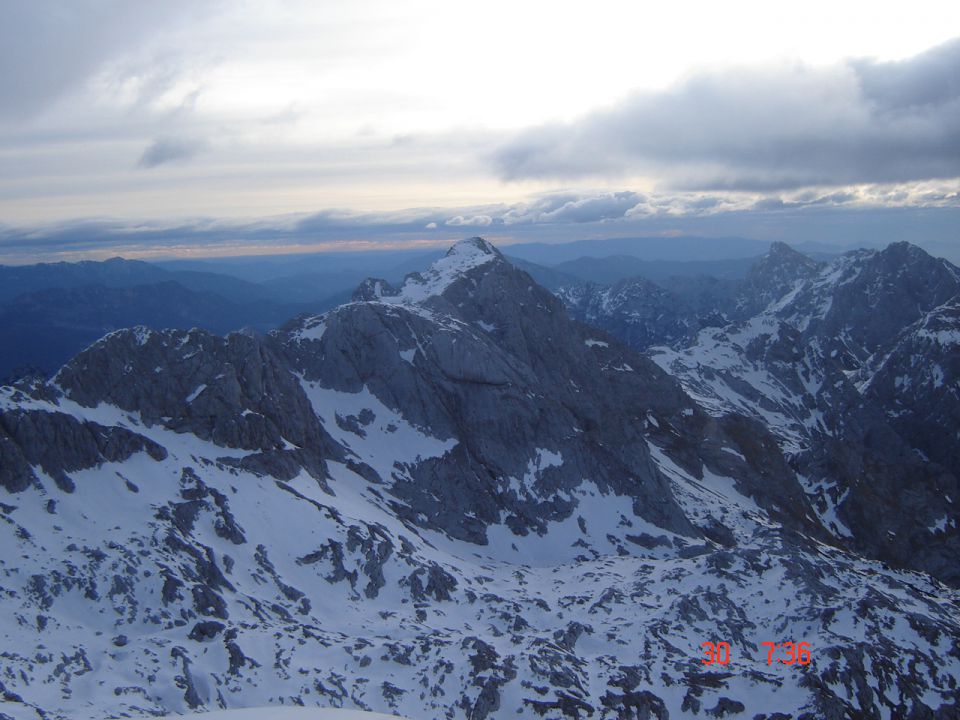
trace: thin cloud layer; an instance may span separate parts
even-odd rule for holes
[[[663,185],[677,189],[766,191],[818,186],[903,182],[960,177],[960,38],[901,62],[854,59],[826,69],[795,64],[769,69],[749,68],[699,74],[665,92],[635,94],[618,105],[567,124],[555,124],[527,129],[500,148],[493,157],[494,168],[503,179],[571,179],[588,177],[657,176]]]
[[[808,190],[776,194],[708,193],[564,192],[544,195],[519,203],[440,209],[414,209],[380,213],[332,210],[243,221],[197,219],[183,222],[90,220],[29,227],[0,226],[0,263],[107,257],[118,254],[129,257],[231,255],[411,247],[439,247],[466,235],[479,233],[503,244],[528,240],[553,242],[594,237],[640,236],[645,234],[678,233],[778,238],[825,239],[833,232],[837,242],[859,226],[864,234],[845,238],[845,242],[948,237],[955,246],[955,231],[960,205],[960,183],[926,183],[913,186],[869,186],[852,191]]]

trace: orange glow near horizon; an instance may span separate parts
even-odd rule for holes
[[[149,248],[134,246],[113,246],[103,249],[63,251],[48,254],[41,262],[60,262],[101,261],[116,257],[133,260],[173,260],[254,257],[345,252],[367,252],[427,249],[443,249],[464,238],[469,237],[471,233],[461,233],[438,239],[386,240],[382,241],[360,240],[327,241],[312,243],[296,243],[281,245],[259,245],[246,242],[188,246],[169,246]],[[35,254],[28,257],[20,255],[0,256],[0,264],[15,265],[36,264],[38,260]],[[482,233],[473,233],[482,236],[496,245],[510,245],[522,241],[509,235]]]

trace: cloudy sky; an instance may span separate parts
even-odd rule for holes
[[[86,257],[227,254],[442,243],[478,231],[502,242],[686,233],[855,244],[871,238],[960,243],[960,3],[928,0],[899,3],[822,0],[641,3],[632,1],[442,0],[0,0],[0,262]]]

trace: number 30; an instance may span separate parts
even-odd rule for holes
[[[700,645],[704,650],[706,657],[702,660],[702,664],[711,665],[715,663],[725,665],[729,663],[730,659],[730,645],[726,642],[719,642],[717,643],[705,642]]]

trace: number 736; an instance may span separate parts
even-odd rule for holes
[[[789,665],[796,663],[801,665],[805,665],[809,664],[811,660],[810,651],[810,644],[806,642],[795,643],[791,642],[786,642],[778,644],[771,642],[760,643],[768,648],[768,655],[767,659],[768,665],[773,664],[774,661],[784,664]],[[786,654],[786,658],[778,658],[774,659],[774,654],[778,648],[782,649]]]

